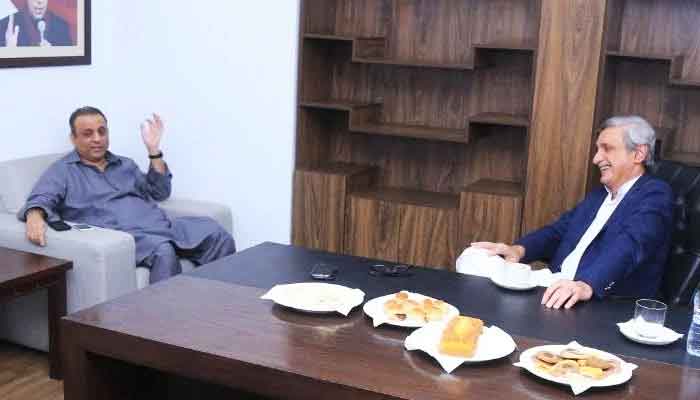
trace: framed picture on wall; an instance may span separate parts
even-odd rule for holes
[[[90,0],[0,0],[0,67],[20,67],[85,65],[91,63],[90,16]]]

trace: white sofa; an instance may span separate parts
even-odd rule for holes
[[[86,231],[73,230],[60,232],[47,228],[47,245],[41,248],[29,242],[25,236],[25,224],[17,219],[16,213],[22,206],[35,183],[48,166],[65,154],[51,154],[40,156],[0,162],[0,247],[15,249],[73,261],[73,269],[67,273],[67,309],[69,313],[100,303],[148,285],[149,269],[135,267],[135,244],[132,236],[123,232],[99,228]],[[0,338],[44,351],[48,351],[47,293],[43,290],[0,305]],[[159,204],[172,217],[189,215],[214,217],[227,231],[232,232],[232,216],[229,207],[217,203],[179,199],[170,199]],[[191,270],[193,266],[189,261],[183,260],[183,271]]]

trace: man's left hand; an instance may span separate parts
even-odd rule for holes
[[[160,152],[160,143],[164,130],[164,125],[159,115],[154,113],[152,119],[148,119],[142,123],[140,127],[143,141],[150,155],[154,155]]]
[[[586,301],[592,298],[593,292],[592,288],[586,283],[581,281],[559,280],[548,287],[543,296],[541,303],[547,307],[558,309],[563,305],[567,310],[579,301]]]

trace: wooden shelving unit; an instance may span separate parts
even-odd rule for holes
[[[613,115],[640,115],[654,125],[657,133],[657,144],[662,144],[658,156],[663,159],[670,159],[696,165],[700,159],[700,129],[697,124],[696,116],[700,109],[700,68],[693,50],[698,40],[696,25],[686,17],[700,12],[700,3],[675,0],[659,2],[658,7],[650,8],[645,0],[625,0],[618,2],[608,2],[608,29],[607,46],[603,84],[599,96],[598,121],[602,122],[606,118]],[[678,21],[671,30],[658,26],[661,21]],[[655,22],[641,24],[642,20]]]
[[[382,187],[374,187],[372,188],[364,188],[350,193],[350,196],[373,200],[379,200],[403,204],[407,204],[424,207],[447,209],[457,209],[459,206],[459,194],[440,193],[409,189]]]
[[[301,20],[294,214],[293,244],[358,255],[439,268],[453,268],[456,256],[468,243],[466,237],[502,241],[510,238],[520,224],[523,189],[524,174],[533,91],[536,46],[539,29],[540,0],[503,0],[500,5],[488,0],[439,0],[426,2],[418,0],[303,0]],[[468,231],[463,222],[475,215],[462,207],[465,201],[476,201],[503,214],[513,225],[510,230]],[[480,139],[470,142],[472,129]],[[509,18],[508,25],[502,25],[501,17]],[[504,1],[509,6],[504,15],[502,8]]]
[[[529,124],[529,120],[527,116],[523,115],[516,115],[504,113],[492,112],[484,112],[469,117],[469,124],[483,124],[507,126],[528,128]]]

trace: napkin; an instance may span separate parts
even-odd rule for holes
[[[654,339],[665,342],[674,342],[685,335],[678,333],[667,327],[664,327],[664,329],[660,331],[663,333],[658,337],[651,339],[653,341]],[[634,325],[634,318],[624,322],[617,323],[617,324],[621,331],[624,331],[633,336],[637,336],[636,331]]]
[[[283,284],[281,285],[276,285],[263,295],[262,294],[261,299],[265,299],[272,300],[279,304],[307,311],[314,311],[314,304],[304,301],[300,301],[301,296],[309,299],[313,298],[313,294],[308,293],[310,287],[300,287],[297,293],[293,293],[293,285],[304,285],[302,284]],[[359,289],[352,289],[337,285],[340,290],[336,295],[341,300],[333,306],[335,306],[334,310],[345,316],[347,316],[354,307],[360,304],[364,301],[364,292]]]
[[[460,273],[476,276],[490,278],[500,269],[508,266],[509,262],[498,256],[489,254],[487,250],[473,247],[467,247],[458,258],[456,262],[456,271]],[[556,281],[563,278],[562,273],[552,273],[548,268],[532,271],[530,278],[532,282],[539,286],[548,287]]]
[[[445,372],[450,373],[464,362],[472,362],[485,361],[500,358],[512,353],[515,349],[516,345],[511,336],[497,326],[484,327],[481,336],[479,337],[475,353],[473,357],[469,359],[441,354],[439,351],[439,344],[441,336],[446,324],[442,322],[433,322],[415,331],[408,336],[404,343],[406,350],[421,350],[428,354],[438,362]]]
[[[584,392],[594,386],[597,386],[596,381],[577,375],[568,375],[568,381],[574,395],[578,395]],[[537,367],[534,364],[531,360],[523,360],[522,356],[521,354],[521,359],[512,365],[532,371]],[[622,359],[620,367],[623,370],[619,373],[631,375],[632,371],[639,367],[635,364],[626,362]],[[575,341],[571,341],[566,347],[575,349],[586,350],[586,348]]]

